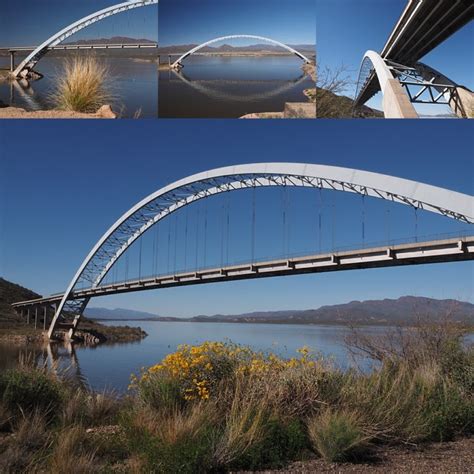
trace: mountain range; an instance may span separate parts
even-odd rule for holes
[[[441,300],[422,297],[406,296],[396,299],[354,301],[344,304],[328,306],[323,306],[317,309],[258,312],[230,315],[219,314],[210,316],[201,315],[189,318],[166,317],[155,314],[118,308],[113,310],[102,308],[90,308],[86,310],[85,315],[94,319],[125,320],[134,320],[196,322],[268,323],[277,324],[363,324],[385,325],[408,323],[418,317],[428,317],[432,320],[436,320],[448,315],[454,320],[474,324],[474,304],[450,299]]]

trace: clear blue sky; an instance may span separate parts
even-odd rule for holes
[[[35,46],[40,44],[50,36],[70,24],[83,17],[107,7],[119,3],[119,0],[2,0],[0,11],[0,46]],[[157,41],[158,31],[158,7],[154,5],[118,14],[98,22],[82,30],[67,40],[71,41],[83,39],[92,39],[117,36],[126,36],[136,38],[144,38]]]
[[[317,7],[317,19],[318,59],[322,67],[326,66],[333,70],[341,66],[346,68],[353,81],[357,81],[360,64],[365,52],[370,49],[380,52],[385,44],[391,32],[407,3],[405,0],[318,0]],[[474,25],[470,23],[422,59],[427,64],[440,71],[458,83],[474,90]],[[433,106],[425,106],[420,110],[427,113],[433,113]],[[440,106],[435,106],[435,113],[440,113]],[[352,96],[355,90],[351,89],[347,94]]]
[[[140,199],[164,185],[193,173],[224,165],[261,161],[299,161],[346,166],[395,175],[472,194],[474,190],[472,148],[472,122],[354,121],[149,121],[4,121],[0,123],[0,243],[0,275],[45,295],[63,290],[90,248],[113,222]],[[394,297],[408,294],[459,298],[473,301],[473,263],[435,265],[289,277],[172,289],[96,299],[91,306],[134,308],[174,316],[315,307],[358,299]],[[324,246],[328,245],[328,229],[333,218],[337,221],[337,244],[361,242],[361,201],[359,197],[329,191],[323,196],[326,202],[337,206],[335,216],[326,208],[323,214]],[[291,251],[317,247],[317,196],[315,190],[299,190],[292,194],[289,211],[291,227]],[[372,198],[366,202],[366,242],[384,239],[384,208],[390,209],[391,238],[414,236],[414,213],[405,206],[388,204]],[[257,257],[281,250],[281,194],[257,194]],[[252,192],[243,192],[232,201],[232,247],[239,259],[249,255],[249,228]],[[469,227],[430,213],[419,213],[419,234],[457,231]],[[215,221],[209,220],[209,234],[218,235],[214,247],[208,247],[208,263],[219,260],[219,203],[208,208]],[[434,141],[422,137],[443,137]],[[161,255],[163,266],[167,256]]]
[[[235,34],[250,34],[268,37],[289,44],[316,44],[316,0],[216,0],[172,0],[165,0],[160,3],[159,25],[160,31],[160,45],[165,46],[175,44],[192,44],[201,43],[217,37]]]

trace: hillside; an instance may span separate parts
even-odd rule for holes
[[[28,289],[14,283],[8,281],[0,277],[0,326],[22,323],[21,319],[16,312],[11,306],[12,303],[19,301],[40,298],[40,295]]]
[[[288,324],[338,324],[387,325],[408,323],[419,317],[427,317],[434,320],[450,315],[454,320],[474,324],[474,304],[448,299],[442,300],[420,297],[406,296],[398,299],[370,300],[366,301],[354,301],[344,304],[329,306],[323,306],[317,309],[245,313],[247,314],[225,315],[220,314],[211,316],[200,315],[190,318],[179,318],[158,316],[154,314],[122,309],[91,308],[87,310],[88,317],[113,320],[139,320],[189,322],[222,322],[245,323]]]

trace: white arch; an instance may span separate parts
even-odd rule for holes
[[[53,335],[56,323],[67,303],[80,279],[85,276],[94,286],[98,286],[109,270],[125,251],[152,226],[173,212],[195,201],[223,192],[260,186],[298,186],[329,189],[360,194],[392,201],[419,208],[474,224],[474,197],[446,189],[396,177],[354,169],[312,164],[288,163],[256,163],[220,168],[196,174],[168,185],[151,194],[135,205],[115,222],[95,245],[82,263],[69,285],[59,305],[49,330],[49,338]],[[74,309],[78,321],[88,300],[83,300]]]
[[[25,78],[39,60],[45,55],[49,48],[57,45],[72,35],[85,28],[101,20],[124,11],[128,11],[137,8],[154,4],[158,4],[159,0],[127,0],[127,1],[111,6],[91,14],[73,23],[56,33],[41,44],[21,62],[12,74],[15,77],[21,76]]]
[[[222,37],[213,39],[195,47],[190,50],[186,53],[181,56],[178,60],[173,63],[172,68],[178,68],[183,67],[182,62],[186,58],[191,55],[203,48],[207,46],[221,41],[233,39],[239,39],[243,38],[248,39],[254,39],[262,41],[271,43],[281,47],[285,49],[299,57],[307,63],[311,62],[308,58],[294,49],[278,41],[268,38],[260,36],[252,35],[229,35]]]
[[[370,50],[365,53],[359,69],[360,70],[356,94],[354,107],[361,105],[360,100],[367,87],[372,86],[374,89],[374,95],[378,90],[377,83],[372,81],[377,80],[383,95],[390,80],[395,78],[390,69],[379,53]],[[364,68],[368,61],[371,63],[375,72],[376,79],[372,74],[367,75],[363,83],[361,83],[364,72]]]

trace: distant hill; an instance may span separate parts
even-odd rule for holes
[[[85,310],[84,315],[90,318],[98,320],[108,320],[106,319],[115,320],[131,320],[135,319],[140,320],[146,320],[169,321],[180,320],[179,318],[167,317],[162,317],[151,313],[119,308],[115,309],[97,308],[92,307]]]
[[[162,321],[260,323],[283,324],[365,324],[384,325],[406,323],[417,317],[428,317],[434,320],[441,318],[449,313],[454,320],[474,324],[474,304],[447,299],[442,300],[420,297],[407,296],[396,299],[373,300],[363,301],[353,301],[346,304],[323,306],[317,309],[264,312],[260,312],[232,315],[224,315],[220,314],[211,316],[202,315],[190,318],[161,317],[155,314],[122,309],[109,310],[102,308],[91,308],[86,311],[86,315],[91,318],[102,319],[129,320],[127,319]]]
[[[66,45],[70,44],[79,45],[84,45],[107,44],[135,44],[140,43],[144,44],[148,43],[152,44],[157,42],[155,41],[144,38],[134,38],[119,36],[115,36],[110,38],[86,39],[79,40],[66,42],[60,44]]]
[[[8,281],[0,277],[0,326],[6,323],[10,324],[16,322],[20,323],[21,319],[16,312],[11,306],[12,303],[20,301],[34,299],[42,296],[28,289],[14,283]]]
[[[276,45],[270,44],[257,44],[245,46],[233,46],[228,44],[224,44],[219,46],[207,46],[201,49],[200,52],[212,52],[216,53],[223,52],[236,52],[234,53],[243,52],[285,52],[282,48]],[[169,54],[184,53],[199,45],[195,44],[186,44],[184,45],[173,45],[160,47],[158,51],[162,54]],[[301,44],[303,45],[287,45],[302,53],[308,53],[314,55],[316,50],[316,45]]]
[[[318,87],[317,94],[318,118],[352,118],[353,100],[347,96],[337,95],[330,91]],[[369,107],[363,104],[357,111],[357,118],[384,118],[384,114],[383,112]]]

